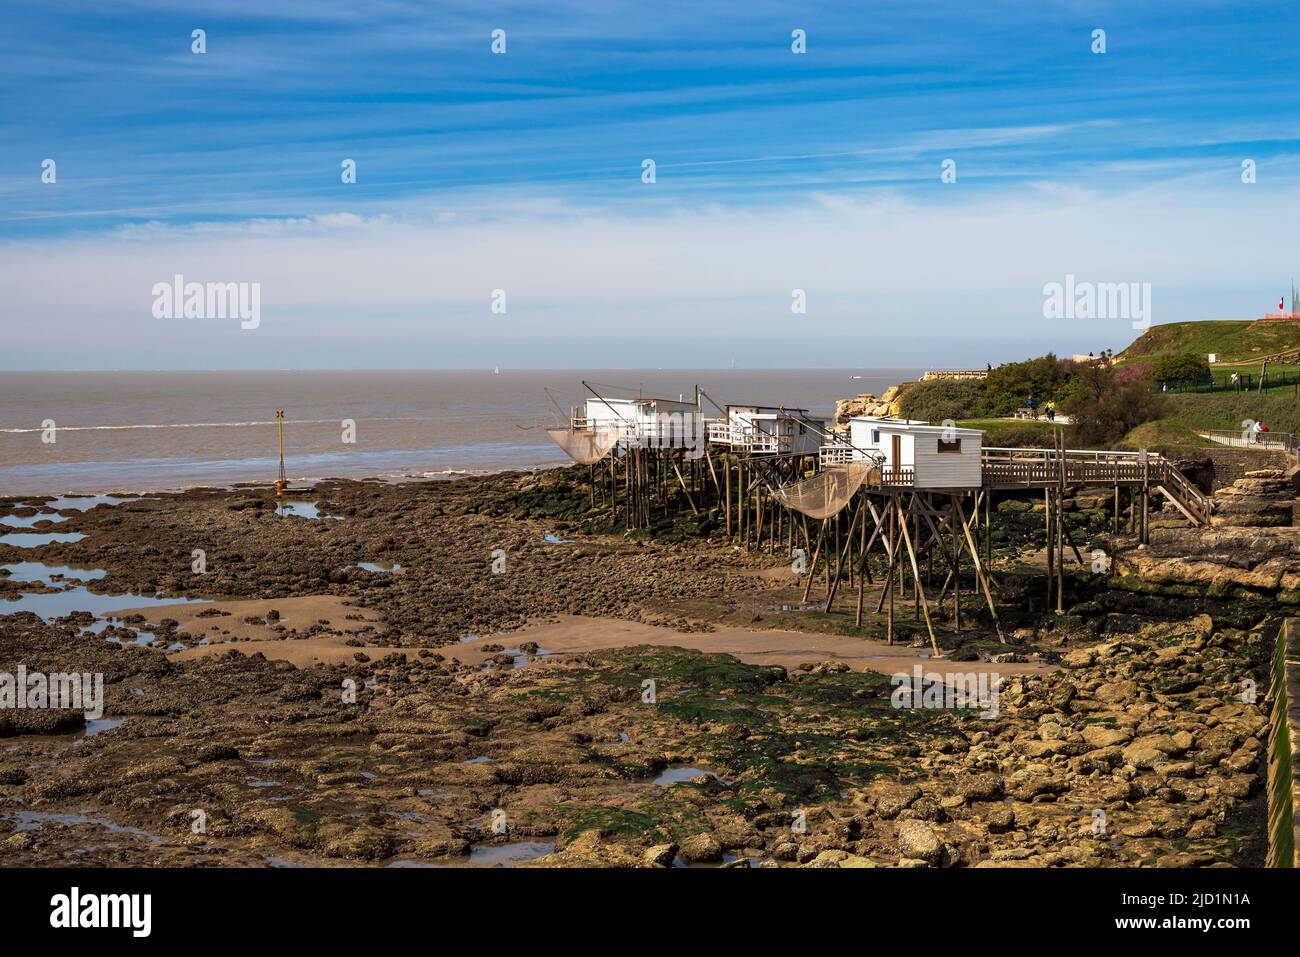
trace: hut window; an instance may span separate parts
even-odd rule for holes
[[[946,441],[942,439],[938,439],[938,446],[937,451],[940,453],[960,453],[961,449],[961,440],[958,438],[951,441]]]
[[[874,445],[878,445],[880,442],[880,429],[873,429],[871,432],[871,443]]]

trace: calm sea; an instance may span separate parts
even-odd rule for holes
[[[275,480],[278,468],[275,410],[285,409],[285,467],[293,480],[333,477],[434,478],[561,464],[566,459],[543,432],[562,422],[572,405],[591,395],[582,385],[584,380],[606,396],[692,397],[696,383],[717,403],[783,405],[829,416],[837,400],[919,377],[920,369],[889,370],[527,371],[473,371],[109,373],[0,373],[0,495],[154,490]],[[355,422],[355,443],[344,443],[344,420]],[[55,423],[52,443],[44,422]]]

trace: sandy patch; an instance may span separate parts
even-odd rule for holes
[[[125,609],[112,613],[118,619],[138,613],[155,625],[163,619],[170,618],[178,621],[178,631],[189,634],[186,644],[207,638],[208,646],[195,646],[171,656],[180,660],[212,653],[223,653],[232,647],[251,645],[268,656],[305,664],[312,661],[349,659],[358,649],[344,643],[356,633],[375,626],[382,620],[376,612],[351,604],[351,600],[340,596],[319,595],[263,600],[238,600],[205,602],[201,604]],[[307,638],[307,631],[317,624],[326,629]],[[266,617],[273,610],[279,613],[278,621]],[[275,630],[276,624],[284,626],[286,633]],[[311,646],[318,651],[310,652],[301,646]],[[214,611],[227,613],[214,616]]]
[[[893,674],[919,665],[932,671],[943,659],[931,658],[927,649],[840,636],[780,630],[753,630],[726,626],[711,633],[683,633],[671,629],[622,620],[573,616],[562,616],[533,623],[520,630],[477,638],[464,643],[438,647],[433,651],[465,664],[476,665],[502,652],[483,650],[488,644],[514,650],[525,642],[535,642],[546,656],[553,658],[615,648],[645,645],[682,647],[708,653],[725,653],[752,664],[777,664],[793,669],[804,663],[841,662],[853,670]],[[188,649],[171,656],[180,661],[235,650],[250,653],[257,652],[301,666],[319,662],[334,663],[350,661],[358,651],[375,658],[395,652],[411,657],[421,652],[419,648],[358,647],[345,644],[346,638],[330,632],[304,639],[263,638],[231,645],[217,642]],[[964,673],[1043,674],[1055,670],[1055,666],[1039,662],[994,664],[987,662],[950,662],[944,667]],[[268,606],[277,602],[235,602],[221,605]],[[319,605],[312,605],[307,624],[322,616]],[[304,598],[291,601],[340,601],[332,598]],[[349,615],[359,610],[343,605]],[[364,622],[344,622],[348,625],[363,626]]]
[[[712,633],[686,633],[636,622],[575,616],[558,616],[509,633],[489,636],[464,644],[437,649],[444,654],[468,664],[476,664],[497,653],[476,650],[487,643],[516,649],[523,642],[533,642],[551,656],[646,644],[682,647],[708,653],[725,653],[752,664],[779,664],[792,669],[803,663],[839,661],[856,671],[874,671],[887,674],[910,670],[914,664],[931,667],[943,659],[930,658],[928,650],[843,636],[768,629],[764,631],[722,626]],[[950,668],[964,673],[1041,674],[1056,670],[1055,666],[1039,662],[996,664],[985,662],[951,662]]]

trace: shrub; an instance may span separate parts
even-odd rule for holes
[[[1024,406],[1030,396],[1034,397],[1040,407],[1044,402],[1054,398],[1066,386],[1074,372],[1074,362],[1057,359],[1052,353],[1039,358],[1001,365],[990,371],[985,381],[984,395],[974,412],[977,417],[1006,417]]]
[[[938,379],[915,383],[900,398],[900,411],[905,418],[921,420],[936,424],[948,419],[955,420],[971,417],[973,410],[984,394],[984,382],[976,380],[953,380]]]
[[[1157,356],[1151,367],[1151,377],[1158,382],[1203,381],[1211,377],[1211,371],[1207,356],[1196,353],[1184,352]]]

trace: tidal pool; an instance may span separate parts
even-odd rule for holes
[[[299,517],[310,520],[342,520],[342,516],[336,516],[323,513],[319,510],[317,503],[301,501],[294,502],[283,502],[275,508],[275,514],[287,517]]]
[[[86,537],[83,533],[12,533],[0,535],[0,543],[8,544],[20,548],[34,548],[53,543],[74,543]]]
[[[139,497],[127,497],[105,494],[101,495],[70,495],[62,496],[49,500],[45,503],[45,507],[61,510],[86,511],[99,505],[116,505],[131,502],[140,501]]]

